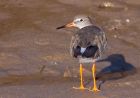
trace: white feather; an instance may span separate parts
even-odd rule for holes
[[[80,52],[83,53],[85,52],[86,48],[82,48],[82,46]]]

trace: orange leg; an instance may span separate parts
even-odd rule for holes
[[[80,65],[80,87],[72,87],[75,89],[80,89],[81,90],[86,89],[83,84],[83,68],[81,63]]]
[[[95,74],[96,70],[96,66],[94,62],[92,69],[92,72],[94,85],[92,91],[96,92],[100,91],[97,87],[96,82],[96,78],[95,80],[96,76]]]

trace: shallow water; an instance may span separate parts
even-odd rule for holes
[[[109,81],[103,84],[102,88],[102,92],[96,95],[92,93],[87,91],[83,92],[72,90],[71,87],[75,85],[78,85],[78,81],[73,80],[73,76],[78,78],[78,68],[79,68],[77,60],[74,60],[69,54],[69,45],[72,33],[77,29],[72,29],[56,30],[56,27],[60,26],[72,21],[74,16],[80,14],[85,14],[89,15],[93,19],[93,23],[103,28],[107,35],[108,41],[108,48],[105,54],[105,58],[113,54],[121,54],[125,58],[125,62],[130,63],[134,68],[139,69],[140,65],[139,63],[140,57],[140,33],[139,35],[140,27],[140,11],[140,0],[128,0],[124,1],[116,0],[107,1],[103,0],[88,0],[84,1],[78,0],[0,0],[0,65],[0,82],[1,88],[0,93],[0,97],[5,98],[25,98],[35,98],[39,96],[39,98],[65,98],[65,96],[70,96],[66,98],[82,98],[86,97],[91,98],[91,97],[102,98],[122,98],[123,95],[126,98],[139,98],[139,88],[135,88],[140,85],[139,73],[135,73],[134,75],[124,78],[114,81]],[[110,61],[106,61],[97,63],[97,71],[99,72],[110,65]],[[89,78],[91,75],[90,66],[85,66],[85,76]],[[111,4],[111,6],[105,7],[104,5],[107,3]],[[91,81],[87,86],[92,86],[92,80],[88,79]],[[65,80],[64,76],[72,78]],[[49,81],[58,81],[59,82],[46,82]],[[120,95],[120,90],[124,92]],[[38,75],[41,69],[42,73]],[[42,66],[46,66],[43,69]],[[53,77],[55,78],[48,78]]]

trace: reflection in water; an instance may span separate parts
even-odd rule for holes
[[[124,56],[120,54],[113,54],[109,56],[105,59],[98,61],[100,62],[107,61],[111,63],[108,67],[106,67],[100,71],[97,75],[97,79],[102,81],[102,82],[99,86],[100,89],[101,85],[102,84],[107,80],[114,80],[126,77],[127,76],[132,75],[136,73],[136,68],[131,64],[127,62],[126,61]]]

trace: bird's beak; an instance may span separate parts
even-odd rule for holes
[[[60,29],[68,27],[76,27],[75,23],[74,22],[70,22],[72,23],[69,23],[65,25],[58,27],[55,29]]]

